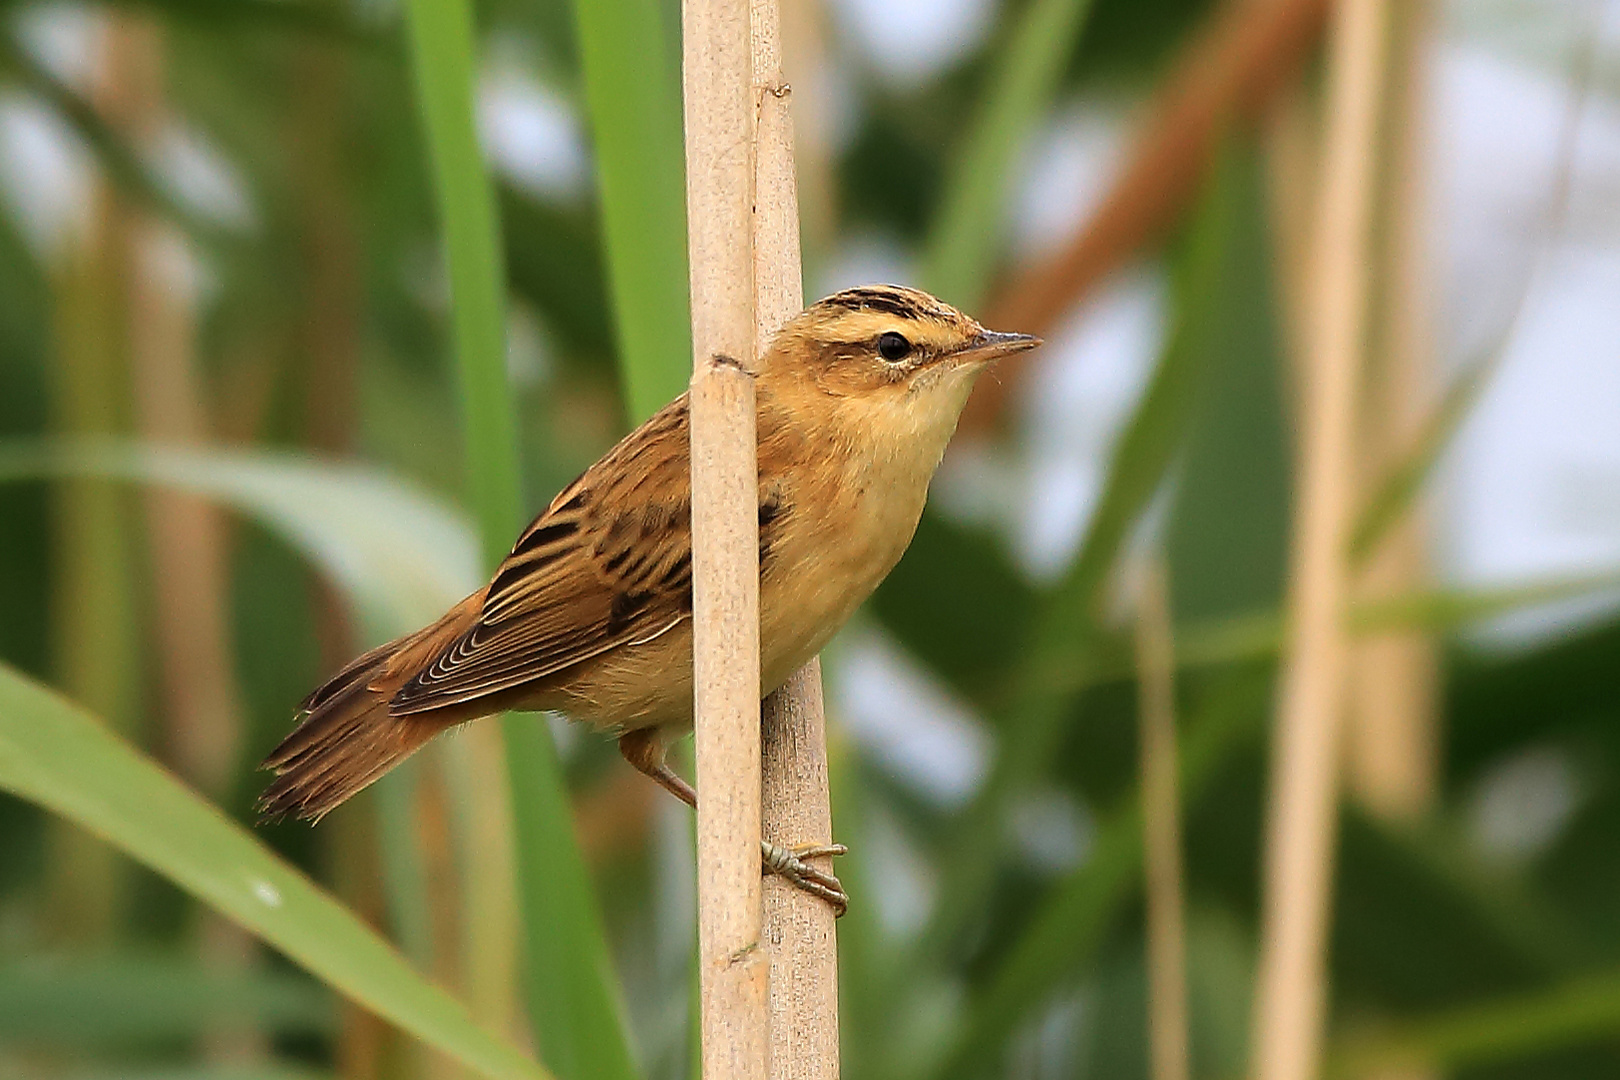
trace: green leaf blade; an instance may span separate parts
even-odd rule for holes
[[[97,835],[235,921],[350,998],[485,1077],[542,1080],[549,1075],[515,1048],[480,1028],[454,999],[416,973],[401,956],[348,910],[213,807],[73,705],[11,671],[0,666],[0,788],[50,810]]]
[[[691,356],[680,86],[670,35],[665,32],[665,7],[656,0],[575,0],[574,7],[593,141],[623,385],[631,423],[639,423],[685,390],[691,371]]]

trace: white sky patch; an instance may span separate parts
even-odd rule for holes
[[[1468,816],[1474,843],[1484,855],[1507,861],[1524,861],[1542,852],[1557,839],[1579,805],[1581,791],[1576,773],[1566,753],[1556,748],[1539,748],[1522,753],[1493,767],[1481,779],[1473,794]]]
[[[1064,791],[1053,787],[1026,793],[1011,806],[1007,824],[1011,837],[1032,865],[1048,873],[1062,873],[1080,864],[1089,854],[1093,842],[1094,824],[1090,816]]]
[[[845,239],[842,245],[826,259],[815,280],[813,294],[817,299],[847,288],[878,283],[913,285],[916,277],[915,264],[901,245],[892,238],[878,234],[866,234]]]
[[[835,653],[831,690],[841,724],[868,756],[918,792],[943,806],[960,806],[973,796],[987,772],[992,743],[981,722],[920,665],[902,652],[890,639],[874,630],[860,629],[846,633]]]
[[[922,856],[893,816],[880,804],[870,807],[859,850],[851,854],[862,861],[863,878],[870,882],[879,922],[891,940],[908,940],[922,929],[937,897],[939,883],[937,873]]]
[[[215,223],[238,231],[252,229],[258,221],[245,178],[224,153],[202,131],[177,123],[164,125],[155,145],[149,151],[152,167],[160,183],[180,201],[201,216]]]
[[[898,89],[916,88],[977,49],[991,28],[998,5],[992,0],[834,0],[832,5],[839,27],[853,44],[869,70],[881,81]]]
[[[1059,249],[1093,213],[1115,179],[1128,130],[1117,112],[1091,103],[1077,103],[1061,111],[1038,133],[1026,156],[1024,171],[1015,193],[1012,227],[1015,258],[1022,263]]]
[[[554,371],[553,349],[543,320],[529,305],[514,297],[508,304],[507,325],[507,372],[514,384],[523,389],[530,389],[545,384]]]
[[[13,23],[24,46],[38,63],[59,80],[81,91],[87,89],[95,72],[106,29],[105,10],[87,4],[64,2],[26,6],[16,13]]]
[[[1442,54],[1435,85],[1434,208],[1441,257],[1443,346],[1449,369],[1500,341],[1513,308],[1529,283],[1522,317],[1491,383],[1457,438],[1440,471],[1437,553],[1442,575],[1461,586],[1600,572],[1620,565],[1620,375],[1615,343],[1620,340],[1620,227],[1614,196],[1620,192],[1620,110],[1598,92],[1583,110],[1566,223],[1548,250],[1544,236],[1547,207],[1556,180],[1559,133],[1572,100],[1571,83],[1557,72],[1506,59],[1476,46],[1452,44]],[[1479,639],[1500,646],[1526,643],[1614,609],[1612,599],[1528,612],[1493,624]]]
[[[512,64],[500,64],[485,73],[480,83],[478,114],[480,132],[485,151],[495,167],[525,191],[542,198],[574,198],[584,191],[589,176],[589,163],[578,120],[570,104],[561,94]]]
[[[95,172],[88,150],[52,110],[28,95],[0,92],[0,189],[5,205],[27,241],[42,258],[49,259],[86,228]]]

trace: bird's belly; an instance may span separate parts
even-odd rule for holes
[[[691,726],[693,705],[692,633],[690,620],[684,620],[652,641],[615,649],[558,673],[524,694],[520,707],[562,712],[574,719],[604,729],[627,730],[651,727],[687,728]],[[782,559],[781,572],[766,572],[761,579],[761,697],[778,688],[794,671],[817,655],[886,573],[893,561],[876,552],[868,567],[852,575],[846,570],[835,573],[818,558]]]
[[[660,726],[690,727],[693,701],[692,638],[690,619],[684,619],[651,641],[616,648],[548,677],[526,695],[525,708],[562,712],[571,719],[609,730],[629,730]]]

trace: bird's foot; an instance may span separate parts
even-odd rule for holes
[[[836,916],[842,916],[848,908],[849,898],[836,876],[809,864],[806,860],[824,856],[834,857],[847,854],[847,846],[840,844],[811,844],[788,848],[761,840],[762,860],[765,871],[776,874],[800,889],[823,900],[832,907]]]

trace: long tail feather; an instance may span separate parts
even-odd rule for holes
[[[433,712],[399,716],[389,713],[389,701],[403,684],[459,634],[481,605],[482,592],[470,596],[435,624],[359,657],[309,696],[301,705],[298,725],[262,763],[277,775],[257,802],[262,820],[276,820],[289,816],[316,820],[369,785],[445,729],[478,713],[465,709],[455,715]]]

